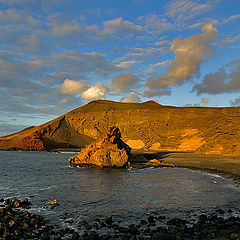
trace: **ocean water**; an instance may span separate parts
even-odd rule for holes
[[[66,219],[73,219],[75,224],[82,220],[92,221],[97,218],[104,218],[111,215],[116,219],[120,219],[128,223],[137,222],[148,214],[157,213],[170,217],[177,216],[183,217],[187,214],[192,214],[208,212],[221,208],[225,210],[229,209],[238,210],[240,198],[240,187],[230,179],[214,174],[182,168],[151,168],[140,170],[114,169],[97,169],[71,168],[68,164],[68,158],[74,154],[65,153],[0,151],[0,197],[7,198],[17,198],[22,200],[27,197],[33,203],[31,211],[45,216],[52,223],[60,227],[67,226]],[[47,204],[49,199],[58,199],[60,206],[53,209],[42,209],[41,207]]]

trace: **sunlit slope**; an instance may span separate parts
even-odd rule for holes
[[[134,149],[164,150],[173,151],[188,151],[203,154],[215,154],[240,155],[240,108],[233,108],[179,107],[162,106],[152,101],[144,103],[120,103],[109,101],[94,101],[83,106],[40,126],[31,128],[21,132],[0,138],[0,148],[3,149],[46,150],[52,150],[60,148],[79,148],[104,135],[110,126],[115,126],[119,127],[124,141],[128,143]]]

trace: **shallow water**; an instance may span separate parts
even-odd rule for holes
[[[28,197],[33,204],[31,211],[39,213],[46,216],[50,221],[62,226],[66,225],[65,221],[69,218],[73,219],[75,223],[81,220],[86,220],[91,221],[97,218],[102,218],[112,214],[117,219],[124,218],[126,222],[132,222],[137,221],[147,214],[154,211],[169,216],[179,216],[183,217],[186,213],[193,212],[191,213],[210,211],[217,208],[230,209],[237,209],[240,198],[240,190],[237,184],[230,179],[224,178],[218,175],[182,168],[164,168],[136,170],[116,169],[93,169],[71,168],[68,165],[68,159],[73,154],[66,154],[42,152],[20,152],[0,151],[0,197],[7,198],[14,198],[23,199]],[[48,209],[44,210],[40,208],[47,203],[49,199],[57,199],[61,205],[52,210]]]

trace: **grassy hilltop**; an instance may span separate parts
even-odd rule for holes
[[[122,134],[122,139],[134,149],[140,149],[166,151],[175,151],[192,152],[200,154],[211,154],[240,155],[240,108],[236,107],[222,108],[192,107],[181,107],[163,106],[152,101],[144,103],[121,103],[102,100],[91,102],[42,125],[35,127],[30,127],[20,132],[6,136],[0,138],[0,149],[44,150],[55,150],[61,148],[71,148],[71,149],[83,147],[92,141],[104,135],[109,127],[114,126],[119,127]]]

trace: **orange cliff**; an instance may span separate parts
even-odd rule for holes
[[[162,151],[174,151],[193,152],[199,154],[211,154],[240,155],[240,108],[235,107],[223,108],[191,107],[179,107],[163,106],[153,101],[142,103],[122,103],[100,100],[91,102],[83,106],[73,110],[51,121],[39,126],[29,128],[17,133],[6,136],[0,138],[0,149],[44,150],[53,150],[70,148],[77,149],[84,147],[91,142],[104,136],[110,126],[117,126],[120,130],[122,134],[122,139],[133,149],[138,149]]]

